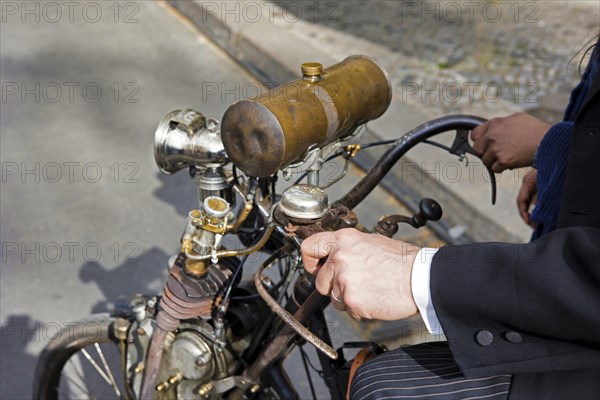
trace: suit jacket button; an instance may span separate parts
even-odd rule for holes
[[[512,331],[511,332],[507,332],[505,335],[506,340],[512,343],[519,343],[522,341],[522,337],[519,333]]]
[[[486,330],[482,330],[477,333],[475,338],[478,344],[482,346],[488,346],[492,344],[494,340],[494,336],[491,332]]]

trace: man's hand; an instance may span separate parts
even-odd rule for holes
[[[493,118],[474,129],[470,134],[473,141],[473,149],[482,156],[483,163],[497,173],[510,169],[531,166],[533,161],[535,152],[543,137],[551,126],[524,113],[519,113],[501,118]]]
[[[320,294],[332,296],[332,305],[338,309],[347,311],[355,318],[386,320],[402,319],[416,314],[418,310],[412,295],[411,284],[411,276],[413,263],[419,248],[404,242],[373,234],[362,233],[354,229],[344,229],[334,232],[328,232],[316,234],[304,240],[302,244],[302,256],[305,269],[316,277],[316,288]]]
[[[526,224],[535,229],[536,224],[531,221],[530,208],[537,203],[537,171],[534,169],[530,169],[524,176],[520,190],[517,197],[517,206],[521,217]]]

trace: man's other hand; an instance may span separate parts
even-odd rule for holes
[[[473,141],[473,149],[480,154],[485,165],[497,173],[510,169],[532,166],[535,152],[543,137],[549,129],[550,125],[524,113],[518,113],[505,117],[491,119],[475,128],[470,134]]]

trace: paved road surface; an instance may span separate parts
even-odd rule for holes
[[[0,193],[2,258],[0,291],[2,328],[0,399],[29,398],[36,356],[59,327],[93,312],[106,311],[114,299],[139,292],[158,292],[163,285],[168,257],[176,252],[187,212],[196,206],[196,187],[184,173],[168,177],[159,173],[153,161],[152,136],[158,121],[170,110],[189,107],[219,119],[229,104],[243,97],[252,85],[252,78],[172,13],[157,2],[120,2],[117,10],[112,2],[78,3],[72,9],[60,2],[61,10],[35,2],[11,4],[13,8],[4,9],[1,30],[1,138],[2,188]],[[383,192],[375,193],[373,202],[361,210],[376,210],[365,222],[371,226],[380,214],[398,211],[399,206]],[[346,320],[338,317],[335,327],[338,340],[359,337]],[[218,88],[218,93],[206,96],[207,85]],[[354,170],[346,182],[347,187],[358,175]],[[296,359],[291,366],[300,368]]]

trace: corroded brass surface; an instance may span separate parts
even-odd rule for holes
[[[187,259],[185,263],[185,268],[186,272],[194,276],[201,276],[205,275],[208,271],[208,269],[205,261],[200,261]]]
[[[364,56],[353,56],[322,71],[322,80],[313,82],[301,79],[290,82],[252,99],[241,101],[229,107],[223,118],[221,134],[224,146],[229,157],[237,167],[250,176],[264,177],[271,175],[290,164],[301,160],[310,146],[323,146],[352,133],[358,126],[381,116],[387,109],[391,100],[391,87],[386,72],[369,58]]]

